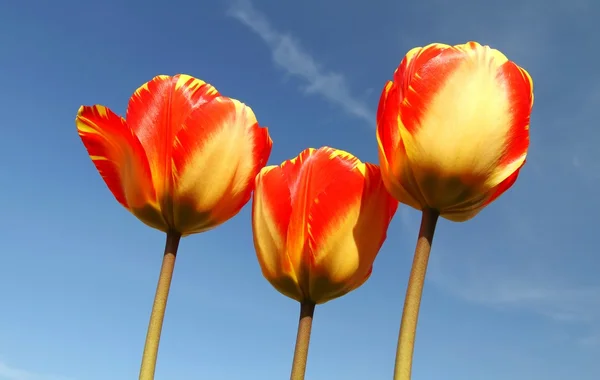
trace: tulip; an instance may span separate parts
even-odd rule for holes
[[[525,161],[529,144],[529,123],[533,100],[533,86],[531,78],[527,72],[509,60],[499,51],[471,42],[464,45],[450,46],[437,43],[410,50],[394,74],[394,80],[387,83],[382,93],[377,116],[377,137],[379,145],[379,156],[383,179],[386,187],[396,199],[419,210],[427,208],[438,210],[441,216],[453,221],[465,221],[471,218],[513,185]]]
[[[252,109],[237,100],[223,96],[211,85],[188,75],[160,75],[138,88],[129,100],[126,118],[122,118],[106,107],[99,105],[81,107],[76,118],[78,132],[94,164],[117,201],[141,221],[151,227],[167,233],[167,242],[140,373],[140,379],[153,379],[159,338],[175,259],[180,237],[209,230],[234,217],[250,199],[255,176],[266,163],[270,154],[272,143],[266,128],[260,128]]]
[[[256,174],[266,164],[272,145],[267,129],[259,126],[252,109],[237,100],[221,96],[213,86],[188,75],[165,76],[161,74],[139,88],[129,100],[126,120],[102,105],[82,106],[79,110],[76,121],[80,136],[93,162],[117,200],[129,211],[147,225],[165,232],[174,231],[184,236],[212,229],[235,216],[250,199]]]
[[[304,375],[313,313],[316,304],[321,304],[341,296],[361,286],[370,276],[373,263],[386,237],[388,227],[399,203],[388,194],[382,182],[379,167],[373,164],[362,162],[347,152],[327,147],[317,149],[306,149],[296,158],[286,161],[279,166],[264,167],[256,178],[256,185],[252,206],[252,223],[255,249],[263,275],[275,289],[301,303],[301,314],[291,379],[303,379]]]
[[[498,51],[474,42],[452,46],[437,43],[409,50],[394,74],[394,78],[385,85],[380,101],[377,116],[377,136],[382,177],[387,189],[397,200],[424,212],[405,303],[396,362],[395,379],[410,380],[414,338],[424,278],[436,223],[439,216],[458,222],[469,220],[513,185],[525,161],[529,144],[529,125],[534,96],[532,79],[527,72]]]

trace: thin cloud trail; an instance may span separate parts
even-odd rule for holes
[[[298,40],[287,34],[275,30],[264,14],[257,10],[249,0],[234,0],[228,10],[227,14],[245,25],[260,37],[270,49],[274,63],[291,75],[298,77],[306,82],[305,93],[310,94],[317,94],[338,106],[348,114],[363,120],[372,128],[375,124],[375,113],[364,102],[352,95],[345,77],[341,73],[329,71],[322,68],[311,55],[303,49]]]

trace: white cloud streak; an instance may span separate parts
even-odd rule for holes
[[[576,284],[572,279],[546,267],[542,267],[537,273],[531,269],[533,259],[524,252],[518,252],[523,257],[518,261],[512,256],[504,266],[498,265],[499,261],[483,264],[493,255],[482,251],[450,258],[443,258],[444,252],[437,251],[431,258],[428,279],[433,285],[452,295],[468,302],[499,310],[520,311],[536,314],[562,324],[573,324],[585,327],[589,335],[572,337],[575,341],[587,346],[596,346],[600,341],[600,284]],[[474,256],[479,255],[485,256],[479,259]]]
[[[352,95],[345,78],[340,72],[334,72],[323,69],[310,54],[304,50],[298,40],[288,34],[280,32],[273,28],[271,24],[264,14],[257,10],[249,0],[234,0],[227,13],[234,18],[249,28],[261,38],[271,50],[273,60],[276,65],[290,74],[304,80],[306,84],[304,91],[308,94],[317,94],[338,106],[348,114],[363,120],[373,127],[376,121],[374,112],[364,102]]]
[[[0,361],[0,380],[73,380],[68,378],[60,376],[45,374],[36,373],[26,370],[18,368],[13,367],[4,362]]]
[[[509,277],[505,274],[495,276],[486,271],[483,275],[462,277],[454,276],[445,276],[438,274],[430,278],[446,291],[468,301],[499,308],[513,308],[530,311],[550,318],[559,322],[582,322],[591,323],[600,322],[600,286],[578,287],[552,284],[552,281],[529,280],[520,276]]]

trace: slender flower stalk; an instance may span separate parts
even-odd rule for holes
[[[159,277],[147,333],[140,371],[139,380],[153,380],[154,376],[161,333],[174,267],[181,234],[170,231],[167,234],[163,260]]]
[[[418,240],[416,245],[412,267],[407,288],[400,329],[395,363],[394,376],[394,380],[411,380],[412,363],[417,324],[424,283],[433,239],[436,226],[439,215],[438,211],[431,209],[425,209],[422,213],[422,217]]]
[[[302,302],[300,308],[300,315],[293,361],[290,380],[304,380],[305,376],[306,367],[311,333],[315,304],[311,302]]]

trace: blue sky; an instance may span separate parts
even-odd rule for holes
[[[68,0],[0,2],[0,72],[4,75],[0,92],[0,160],[2,261],[0,267],[0,380],[127,380],[136,379],[165,236],[146,227],[117,204],[92,165],[76,133],[74,118],[79,105],[101,103],[122,114],[133,90],[157,74],[188,73],[210,82],[224,94],[249,103],[274,140],[270,163],[276,164],[310,146],[329,145],[352,152],[364,161],[378,162],[373,118],[381,90],[408,49],[437,41],[453,44],[474,40],[499,49],[530,72],[534,80],[536,100],[531,125],[531,146],[527,164],[514,188],[474,219],[462,224],[439,222],[423,299],[412,380],[593,380],[600,375],[600,256],[593,246],[598,228],[600,162],[598,125],[600,97],[598,13],[600,5],[588,0],[475,2],[434,0],[418,2],[338,0],[322,1],[204,1],[174,0],[169,3],[107,0],[103,3]],[[261,275],[252,246],[249,207],[218,229],[182,240],[162,337],[156,379],[277,380],[288,378],[297,324],[298,305],[273,290]],[[391,379],[401,308],[419,221],[416,210],[400,207],[370,279],[361,289],[317,308],[306,378],[313,380]]]

